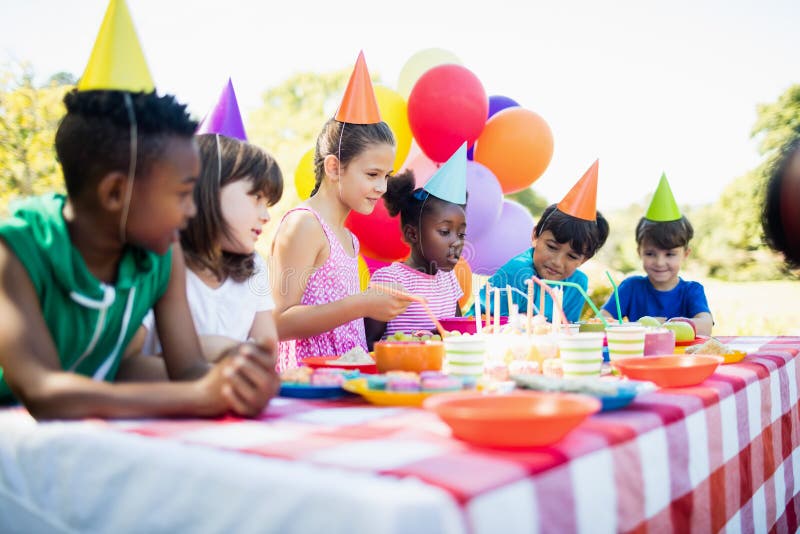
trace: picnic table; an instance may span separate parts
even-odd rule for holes
[[[800,515],[800,416],[798,402],[800,337],[740,337],[721,340],[750,354],[740,363],[722,366],[700,386],[643,393],[625,409],[593,415],[554,446],[517,450],[476,447],[450,437],[450,429],[433,414],[422,409],[368,406],[360,398],[331,401],[276,398],[258,419],[239,418],[56,422],[36,423],[23,408],[0,409],[0,532],[263,532],[388,533],[425,532],[462,533],[669,531],[796,532]]]

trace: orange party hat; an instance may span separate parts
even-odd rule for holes
[[[596,207],[597,187],[599,160],[595,160],[593,164],[558,204],[557,208],[562,212],[577,218],[590,221],[596,221]]]
[[[363,50],[358,56],[353,72],[350,78],[340,105],[335,117],[337,121],[355,124],[375,124],[381,122],[380,113],[370,77],[364,57]]]

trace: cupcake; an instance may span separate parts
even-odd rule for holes
[[[366,375],[367,385],[369,389],[374,390],[386,390],[387,382],[388,378],[384,375]]]
[[[423,377],[421,381],[421,390],[425,392],[434,392],[457,391],[463,389],[463,383],[459,378],[455,377],[442,376],[440,377]]]
[[[387,376],[386,389],[387,391],[400,392],[418,392],[420,388],[418,378],[413,378],[405,376],[396,376]]]

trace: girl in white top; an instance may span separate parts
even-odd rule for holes
[[[187,266],[186,289],[190,310],[206,356],[212,360],[230,346],[250,338],[277,340],[267,265],[255,250],[255,245],[264,224],[270,221],[267,208],[277,203],[282,194],[283,180],[279,166],[269,154],[252,144],[222,135],[208,134],[197,136],[203,169],[193,192],[198,213],[179,234]],[[143,352],[154,354],[161,351],[149,316],[144,324],[148,331]]]

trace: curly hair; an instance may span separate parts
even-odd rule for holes
[[[431,195],[425,200],[420,199],[416,194],[421,189],[415,188],[415,178],[412,170],[406,169],[400,173],[390,177],[387,183],[387,189],[383,196],[384,203],[390,216],[400,215],[401,226],[408,224],[417,227],[424,211],[428,211],[433,206],[444,203],[449,205],[449,202]],[[460,206],[466,209],[466,204]]]
[[[129,93],[122,91],[107,90],[85,91],[72,90],[63,97],[67,112],[61,121],[55,135],[55,145],[58,158],[61,165],[67,191],[70,196],[77,196],[110,172],[118,171],[127,173],[130,162],[130,115],[125,100],[129,94],[137,128],[137,152],[136,175],[147,175],[153,162],[161,157],[168,138],[176,136],[190,138],[197,128],[197,123],[189,117],[185,105],[178,103],[172,95],[159,96],[154,92]]]

